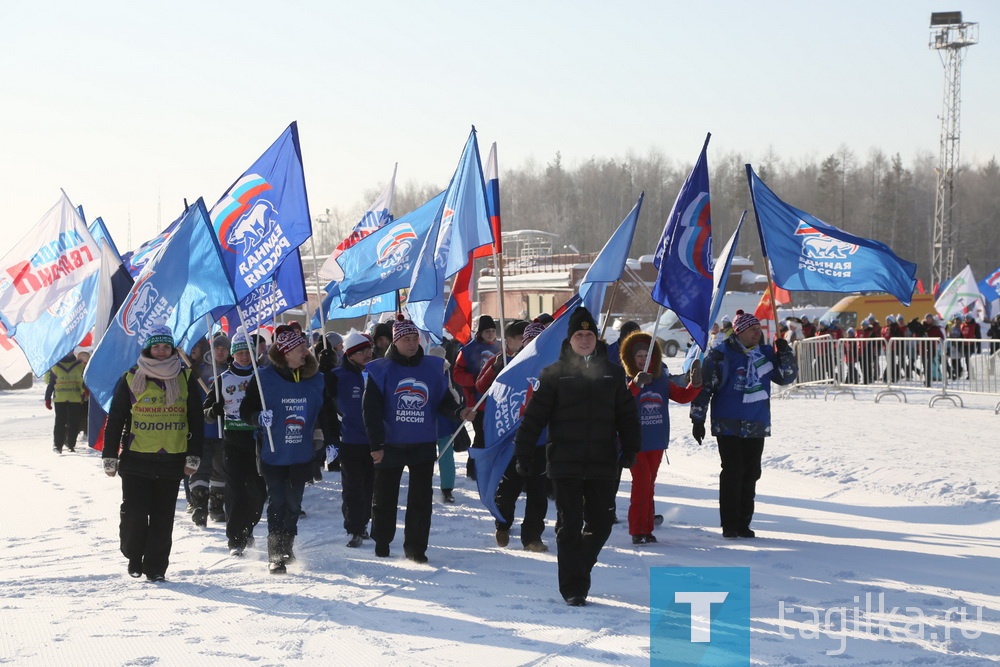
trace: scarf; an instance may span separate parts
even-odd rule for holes
[[[746,379],[744,388],[743,403],[753,403],[768,399],[768,394],[764,385],[767,376],[773,369],[773,365],[765,356],[761,350],[760,345],[744,350],[748,358],[747,365]]]
[[[145,391],[147,378],[151,377],[162,381],[166,394],[166,404],[171,405],[177,401],[180,395],[178,379],[181,369],[181,359],[176,353],[164,360],[158,360],[142,356],[138,360],[138,366],[130,386],[132,393],[136,396]]]

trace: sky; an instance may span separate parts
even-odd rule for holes
[[[928,49],[930,12],[956,9],[954,5],[910,0],[822,3],[787,1],[687,3],[578,1],[481,3],[443,2],[195,2],[149,3],[4,0],[0,7],[5,36],[0,53],[0,192],[7,209],[0,254],[9,249],[57,200],[60,187],[92,217],[102,215],[121,249],[135,247],[180,215],[184,199],[214,202],[293,120],[298,120],[311,212],[363,210],[368,193],[383,186],[399,162],[398,184],[448,184],[471,126],[477,127],[482,154],[496,140],[501,171],[533,163],[542,167],[560,152],[566,165],[658,149],[683,165],[693,163],[707,130],[713,134],[709,158],[737,150],[751,160],[772,150],[784,159],[820,160],[845,144],[862,158],[873,146],[908,159],[923,151],[938,154],[944,71],[938,54]],[[993,119],[1000,97],[996,84],[1000,67],[1000,4],[986,0],[958,2],[966,20],[980,23],[980,43],[968,49],[962,76],[962,160],[982,164],[1000,152],[1000,134]]]

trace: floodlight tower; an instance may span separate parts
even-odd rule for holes
[[[956,204],[955,198],[959,164],[960,133],[961,71],[965,48],[978,43],[978,23],[963,22],[962,12],[940,12],[931,14],[930,25],[931,30],[929,47],[938,51],[945,71],[943,110],[941,117],[940,153],[937,171],[937,182],[932,247],[932,285],[941,285],[952,276],[954,260],[954,241],[953,214]]]

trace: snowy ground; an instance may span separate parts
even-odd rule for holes
[[[380,664],[421,665],[649,664],[649,569],[658,566],[750,566],[752,581],[752,662],[771,665],[985,665],[1000,662],[1000,471],[993,401],[967,400],[967,408],[928,407],[918,393],[907,403],[874,403],[870,395],[828,401],[799,397],[774,402],[774,437],[768,441],[755,521],[759,540],[723,541],[717,527],[717,454],[711,445],[698,447],[687,432],[686,407],[670,406],[677,429],[657,490],[657,507],[666,517],[657,545],[633,547],[624,524],[616,527],[595,569],[589,607],[568,608],[557,593],[552,507],[545,537],[554,552],[540,555],[495,545],[492,520],[478,502],[472,483],[460,474],[456,505],[436,504],[428,566],[402,559],[399,533],[390,559],[375,558],[372,545],[349,550],[341,527],[338,474],[308,489],[296,549],[299,559],[284,577],[268,575],[260,547],[241,560],[228,556],[222,524],[196,529],[179,500],[171,566],[162,585],[129,578],[116,541],[120,481],[104,477],[96,452],[55,455],[50,446],[51,416],[35,389],[0,394],[0,422],[6,435],[0,449],[0,587],[0,663],[21,665]],[[871,593],[871,626],[851,624],[854,606],[864,609]],[[619,516],[626,515],[629,485],[627,472],[619,496]],[[951,612],[955,606],[967,609],[966,623]]]

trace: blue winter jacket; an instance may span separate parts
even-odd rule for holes
[[[731,336],[706,353],[703,368],[703,386],[698,396],[692,401],[690,415],[692,422],[705,423],[709,405],[711,405],[711,434],[716,435],[728,435],[746,438],[757,438],[770,436],[770,384],[789,385],[797,378],[798,369],[794,353],[789,349],[779,355],[771,345],[759,345],[760,349],[773,368],[761,378],[763,390],[768,394],[765,399],[747,403],[745,391],[749,354],[735,336]]]

